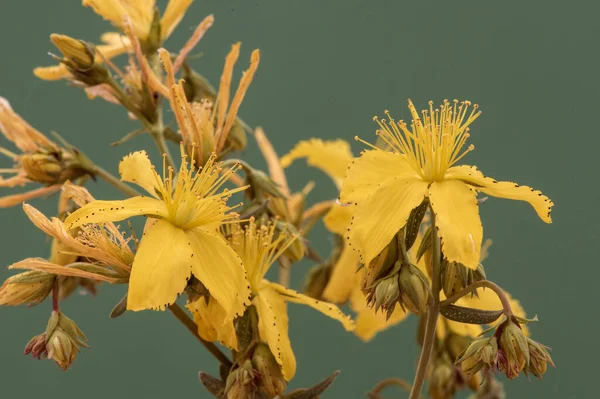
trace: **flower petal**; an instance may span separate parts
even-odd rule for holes
[[[312,138],[313,139],[301,141],[287,154],[281,158],[281,163],[284,168],[290,166],[293,161],[305,157],[308,164],[320,169],[331,177],[338,188],[340,187],[348,166],[353,158],[349,143],[340,139],[332,141],[324,141],[320,139]]]
[[[116,279],[74,268],[70,268],[63,265],[58,265],[41,258],[28,258],[8,266],[9,269],[20,269],[40,271],[62,276],[77,277],[113,283]]]
[[[286,288],[276,283],[270,283],[267,285],[283,296],[286,302],[292,302],[309,306],[329,317],[339,321],[348,332],[354,330],[355,325],[351,318],[343,313],[336,305],[326,302],[317,300],[308,296],[301,294],[294,290]]]
[[[182,293],[192,272],[193,254],[189,241],[184,231],[165,220],[159,220],[155,225],[145,231],[135,257],[130,278],[127,303],[127,309],[136,311],[147,309],[158,309],[163,310],[169,305],[175,302],[179,294]]]
[[[463,182],[455,179],[433,183],[429,190],[429,196],[432,208],[436,215],[435,223],[439,233],[444,257],[451,262],[458,262],[469,268],[475,270],[479,263],[483,232],[475,190]]]
[[[176,27],[184,16],[187,9],[194,0],[170,0],[165,10],[161,19],[161,33],[163,40],[170,36],[172,32]]]
[[[405,312],[400,306],[396,307],[390,318],[386,320],[386,316],[385,312],[375,312],[375,310],[367,305],[366,299],[360,288],[360,283],[363,271],[361,271],[356,277],[354,288],[350,300],[351,309],[356,313],[356,328],[354,332],[359,338],[366,342],[371,340],[377,333],[398,324],[408,317],[409,313]]]
[[[261,127],[257,127],[254,133],[254,135],[260,150],[267,164],[270,176],[277,185],[282,194],[286,197],[290,197],[290,191],[284,171],[279,158],[272,144],[267,137],[264,131]]]
[[[450,168],[446,174],[446,179],[455,179],[463,181],[473,186],[476,190],[495,197],[516,200],[526,201],[533,207],[538,215],[544,222],[548,223],[552,222],[550,215],[551,209],[554,204],[550,199],[539,191],[527,186],[521,186],[514,182],[502,181],[497,181],[491,178],[485,176],[475,167],[464,165]]]
[[[21,204],[26,201],[40,197],[46,195],[51,194],[61,189],[61,184],[54,185],[43,187],[23,193],[21,193],[10,195],[4,197],[0,197],[0,208],[5,208],[10,207]]]
[[[296,361],[289,338],[288,329],[288,318],[287,309],[285,301],[281,295],[271,287],[267,285],[260,290],[252,302],[256,307],[259,320],[259,333],[262,340],[266,341],[277,362],[282,368],[283,377],[288,381],[294,377],[296,370]]]
[[[324,216],[323,221],[326,227],[329,231],[337,234],[342,236],[346,234],[347,230],[351,223],[352,219],[352,211],[355,210],[355,207],[348,205],[334,204],[331,208],[329,212]]]
[[[194,320],[198,328],[199,335],[204,339],[211,342],[218,341],[229,348],[236,350],[238,349],[238,342],[233,322],[223,323],[227,317],[227,313],[219,303],[214,298],[210,298],[208,305],[205,297],[202,296],[195,301],[187,304],[186,307],[194,316]]]
[[[395,153],[379,150],[364,150],[360,157],[353,160],[348,167],[340,194],[340,200],[343,202],[358,202],[362,200],[380,184],[388,178],[401,176],[405,177],[412,176],[417,177],[418,175],[406,161],[403,155]]]
[[[64,64],[59,64],[59,65],[44,67],[36,67],[33,71],[34,75],[40,79],[50,81],[54,81],[63,79],[71,76],[70,72],[69,72]]]
[[[65,224],[70,230],[84,224],[121,221],[130,217],[143,215],[163,217],[168,217],[168,212],[166,206],[163,201],[147,197],[140,196],[124,200],[114,201],[107,201],[97,200],[92,202],[77,210],[65,219]]]
[[[193,259],[191,259],[193,267],[193,273],[206,287],[227,313],[227,317],[223,319],[223,323],[231,322],[236,316],[241,316],[250,302],[249,298],[251,294],[244,267],[242,261],[236,253],[229,247],[224,239],[215,233],[199,229],[194,229],[185,232],[193,251]]]
[[[150,160],[146,152],[142,150],[129,154],[123,158],[119,165],[119,171],[122,181],[134,183],[145,189],[150,194],[155,197],[159,191],[161,180]]]
[[[381,252],[399,230],[405,226],[411,211],[423,201],[427,193],[427,183],[422,180],[414,178],[403,179],[394,177],[389,179],[382,183],[363,201],[357,204],[347,237],[353,248],[359,252],[362,263],[367,264]]]
[[[328,283],[323,292],[323,298],[333,303],[343,304],[349,299],[354,287],[355,278],[360,262],[358,255],[346,242],[340,255],[333,268],[333,271]]]

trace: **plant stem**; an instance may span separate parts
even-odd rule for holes
[[[372,399],[380,398],[379,394],[387,387],[393,385],[400,387],[404,389],[409,392],[410,392],[412,388],[410,384],[406,381],[400,378],[393,378],[393,377],[381,381],[375,385],[375,387],[368,393],[368,397]],[[421,396],[418,397],[421,398]]]
[[[121,181],[109,172],[100,167],[94,164],[89,171],[92,175],[97,176],[103,179],[110,184],[125,194],[132,197],[142,195],[138,191],[126,184]]]
[[[194,322],[183,310],[180,306],[176,304],[171,304],[168,308],[175,317],[198,339],[214,357],[226,367],[231,368],[233,364],[229,358],[213,343],[205,340],[198,334],[198,330],[197,326]]]
[[[509,317],[513,314],[511,306],[507,296],[499,286],[492,282],[487,280],[482,280],[474,283],[468,286],[454,294],[449,297],[445,300],[440,303],[440,308],[451,304],[462,297],[481,287],[486,287],[492,290],[497,295],[500,300],[502,304],[505,316]]]
[[[53,311],[58,312],[60,311],[59,304],[59,284],[58,277],[57,275],[54,279],[52,294],[52,307]]]
[[[430,208],[431,220],[432,254],[433,271],[432,280],[432,288],[433,298],[429,306],[427,314],[426,323],[422,348],[418,363],[417,370],[410,394],[409,399],[418,399],[420,396],[425,377],[428,367],[434,345],[439,309],[440,276],[441,264],[441,253],[440,242],[435,222],[435,214],[432,208]]]
[[[285,257],[280,257],[278,261],[280,265],[279,272],[279,284],[280,284],[285,287],[289,287],[291,279],[291,262]]]

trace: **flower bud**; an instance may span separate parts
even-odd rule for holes
[[[236,120],[229,132],[227,138],[226,143],[226,147],[234,151],[240,151],[244,150],[247,144],[247,137],[246,132],[239,120]]]
[[[454,397],[457,389],[455,368],[453,364],[443,358],[438,358],[433,365],[431,375],[429,382],[428,392],[432,399],[450,399]]]
[[[395,266],[398,259],[398,247],[396,238],[391,240],[390,244],[366,266],[361,285],[364,294],[368,296],[368,293],[377,280],[389,275],[390,271]]]
[[[94,65],[95,49],[90,45],[80,40],[75,39],[65,35],[53,34],[49,37],[53,43],[72,65],[77,69],[85,70],[89,69]]]
[[[37,271],[28,271],[13,276],[7,279],[0,288],[0,305],[13,306],[23,305],[34,306],[44,301],[52,290],[54,281],[54,276],[48,273]]]
[[[304,238],[300,236],[299,231],[292,224],[281,221],[275,221],[275,233],[277,238],[279,234],[283,233],[291,237],[295,236],[298,238],[293,240],[283,253],[283,256],[290,260],[292,264],[298,262],[303,259],[307,251],[306,242]]]
[[[257,372],[259,373],[260,383],[265,393],[271,398],[276,397],[283,393],[287,385],[287,382],[284,378],[280,367],[267,345],[261,343],[257,347],[254,352],[252,359],[252,363]]]
[[[467,336],[453,333],[449,333],[444,343],[445,349],[451,358],[452,360],[456,360],[469,344],[471,339]]]
[[[448,262],[444,260],[441,269],[441,278],[442,288],[446,297],[450,296],[468,286],[480,280],[485,280],[485,272],[482,265],[480,263],[475,271],[470,269],[459,263],[453,262]]]
[[[225,392],[226,394],[225,399],[245,399],[254,397],[254,393],[256,392],[256,380],[258,377],[258,372],[253,368],[250,360],[246,360],[243,365],[229,373],[227,378]]]
[[[41,183],[47,183],[51,184],[58,183],[65,168],[63,163],[60,158],[60,154],[52,153],[33,153],[31,154],[25,154],[19,157],[19,161],[26,174],[28,179]]]
[[[70,319],[60,311],[53,311],[47,325],[45,332],[31,339],[25,349],[25,355],[32,354],[34,358],[39,360],[45,358],[54,360],[61,370],[66,371],[74,361],[79,351],[81,346],[88,347],[86,337],[73,320]]]
[[[516,378],[523,369],[529,366],[530,361],[529,346],[527,338],[518,323],[509,318],[497,328],[496,335],[499,335],[498,345],[501,359],[500,365],[508,378],[511,379]]]
[[[474,375],[481,370],[484,375],[486,374],[488,370],[496,370],[499,356],[497,337],[493,336],[488,338],[481,338],[474,341],[465,349],[456,362],[456,364],[460,365],[463,372],[469,377]]]
[[[529,348],[530,362],[528,366],[524,371],[526,373],[531,372],[536,377],[541,379],[543,374],[546,372],[547,366],[548,363],[555,366],[548,351],[549,348],[532,340],[527,337],[527,341]]]
[[[375,284],[374,289],[370,290],[366,298],[369,305],[375,307],[375,311],[379,311],[379,309],[383,309],[389,316],[393,311],[399,298],[400,292],[399,283],[397,274],[393,273],[391,276],[378,280]]]
[[[399,273],[400,303],[402,307],[407,309],[416,314],[421,314],[426,312],[428,304],[431,298],[429,288],[426,277],[423,274],[418,268],[411,264],[403,264]]]

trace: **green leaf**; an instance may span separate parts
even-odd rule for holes
[[[293,391],[288,394],[281,397],[281,399],[316,399],[320,395],[326,390],[327,390],[337,377],[341,371],[335,371],[332,375],[315,385],[314,387],[306,389],[298,389]]]
[[[503,310],[484,310],[469,308],[453,305],[452,304],[443,307],[440,309],[440,313],[449,320],[471,324],[489,324],[495,321],[504,313]]]
[[[217,398],[222,398],[222,394],[225,388],[225,383],[203,372],[199,372],[199,377],[201,382],[208,391]]]
[[[429,205],[429,202],[426,198],[420,205],[412,210],[407,221],[405,229],[405,240],[406,250],[408,251],[412,246],[415,242],[419,232],[422,221],[427,210]]]

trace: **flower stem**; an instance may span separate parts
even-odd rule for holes
[[[113,175],[107,171],[97,165],[93,165],[89,171],[92,175],[97,176],[101,178],[125,194],[132,197],[142,195],[138,191],[126,184],[121,181]]]
[[[409,392],[411,391],[412,387],[408,382],[400,378],[396,378],[392,377],[393,378],[388,378],[377,383],[373,389],[369,392],[367,396],[372,399],[380,398],[380,394],[386,387],[394,385],[402,388]],[[419,398],[423,398],[420,395]]]
[[[52,296],[52,307],[53,311],[58,312],[60,311],[59,304],[59,283],[58,276],[55,276],[53,285]]]
[[[487,280],[482,280],[474,283],[468,286],[449,297],[445,300],[440,303],[440,308],[451,304],[462,297],[481,287],[485,287],[491,289],[497,295],[500,300],[502,304],[505,316],[509,317],[513,314],[511,306],[507,296],[499,286],[492,282]]]
[[[205,340],[198,334],[198,330],[197,326],[194,322],[183,310],[180,306],[176,304],[171,304],[168,308],[175,317],[196,337],[217,360],[226,367],[231,368],[233,364],[229,358],[213,343]]]
[[[291,262],[285,256],[281,256],[278,261],[280,266],[279,271],[279,284],[287,288],[290,286],[291,276]]]
[[[440,242],[435,222],[435,214],[432,208],[430,208],[431,220],[432,254],[433,273],[432,278],[432,287],[433,299],[429,305],[426,320],[426,324],[422,348],[418,363],[417,370],[410,394],[409,399],[418,399],[420,396],[425,377],[428,367],[434,345],[437,322],[439,314],[440,271],[441,269],[441,253]]]

